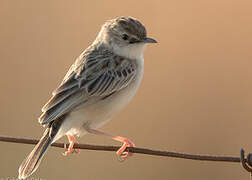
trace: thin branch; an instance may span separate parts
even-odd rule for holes
[[[136,148],[128,148],[127,150],[134,153],[135,153],[158,156],[163,156],[177,158],[187,159],[205,161],[210,161],[229,162],[241,162],[240,157],[225,156],[209,155],[190,154],[186,153],[172,152],[156,150],[149,149],[143,148],[138,148],[134,147]],[[80,144],[75,144],[73,148],[90,150],[107,151],[116,151],[121,147],[117,146],[106,146],[100,145]],[[17,143],[28,144],[37,144],[38,140],[33,139],[19,138],[10,137],[0,136],[0,141],[7,142]],[[62,148],[64,148],[64,143],[53,143],[51,146]],[[67,146],[69,145],[68,143]]]

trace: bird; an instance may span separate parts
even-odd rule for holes
[[[88,48],[84,50],[72,65],[66,74],[59,86],[53,91],[52,96],[42,109],[42,113],[38,120],[40,124],[46,128],[40,140],[31,152],[21,164],[18,170],[18,179],[25,179],[36,171],[43,157],[51,144],[66,135],[69,141],[69,146],[63,154],[66,156],[72,153],[80,151],[73,148],[76,142],[76,138],[88,133],[92,134],[101,135],[123,143],[116,154],[124,160],[133,154],[124,150],[128,147],[135,147],[134,143],[129,139],[119,136],[106,133],[98,130],[102,126],[107,122],[130,102],[137,91],[142,80],[144,68],[144,52],[148,43],[158,43],[155,39],[148,37],[145,26],[138,19],[128,16],[121,16],[114,19],[106,21],[102,26],[100,31],[92,44]]]

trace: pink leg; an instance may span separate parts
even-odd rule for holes
[[[69,142],[70,143],[68,148],[67,151],[64,152],[63,155],[66,156],[70,154],[75,152],[78,153],[81,151],[78,149],[74,149],[73,147],[76,142],[75,137],[70,135],[67,135]]]
[[[130,141],[130,140],[120,136],[116,136],[109,134],[99,131],[91,129],[86,129],[87,132],[98,135],[102,135],[113,139],[117,141],[122,142],[123,144],[120,149],[116,152],[118,156],[122,158],[122,160],[124,160],[133,155],[129,152],[125,152],[126,148],[129,147],[135,147],[134,143]]]

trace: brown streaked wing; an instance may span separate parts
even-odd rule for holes
[[[112,53],[106,49],[102,49],[98,50],[96,49],[85,55],[82,54],[76,61],[69,70],[67,74],[59,87],[54,91],[53,96],[45,106],[43,107],[42,112],[43,112],[38,121],[42,124],[46,124],[67,113],[80,104],[84,104],[93,98],[97,99],[101,99],[117,91],[119,91],[125,87],[135,78],[137,65],[135,60],[130,60],[116,55]]]

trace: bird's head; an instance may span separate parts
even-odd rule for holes
[[[146,30],[142,23],[136,19],[131,17],[118,17],[118,18],[107,21],[102,27],[100,32],[97,38],[97,41],[101,42],[113,50],[113,52],[119,55],[134,59],[142,57],[147,42],[148,43],[157,43],[157,41],[151,38],[147,37],[146,32]]]

